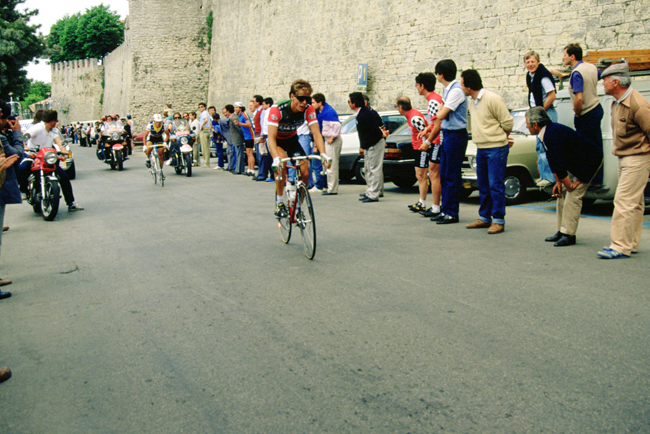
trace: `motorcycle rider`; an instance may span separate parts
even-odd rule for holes
[[[152,122],[149,123],[146,129],[144,137],[145,147],[145,153],[147,158],[146,163],[147,168],[151,168],[150,155],[152,151],[154,143],[163,143],[169,140],[169,131],[164,127],[162,115],[154,113]],[[157,148],[160,161],[160,166],[162,169],[164,162],[164,145]]]
[[[167,163],[173,167],[177,166],[176,154],[180,154],[180,148],[181,146],[180,141],[178,138],[173,141],[170,140],[170,147],[169,152],[170,150],[171,160]],[[173,122],[170,126],[170,134],[175,136],[177,129],[177,122],[180,122],[181,118],[180,113],[174,113],[173,118]]]
[[[33,152],[40,148],[47,147],[54,147],[58,153],[66,154],[71,158],[71,152],[65,150],[57,128],[58,120],[58,113],[54,110],[44,110],[42,121],[35,124],[26,131],[29,136],[27,144],[30,151]],[[84,208],[75,203],[71,182],[65,170],[57,163],[55,166],[55,173],[59,181],[69,212],[83,210]],[[19,167],[19,180],[21,191],[27,192],[27,180],[32,168],[33,162],[29,160],[23,160]]]

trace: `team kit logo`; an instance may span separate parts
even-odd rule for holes
[[[277,121],[278,121],[278,116],[274,114],[271,114],[270,116],[272,120]]]
[[[316,119],[316,115],[315,113],[311,113],[308,115],[308,119],[310,120],[314,120]]]

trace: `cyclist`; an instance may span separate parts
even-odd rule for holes
[[[313,136],[314,142],[320,153],[322,162],[326,162],[328,169],[331,164],[331,159],[326,155],[323,139],[318,125],[316,111],[311,105],[311,94],[313,90],[310,84],[306,80],[298,79],[292,83],[289,95],[291,99],[277,103],[271,107],[268,120],[268,140],[269,150],[273,159],[272,170],[276,172],[276,218],[286,217],[288,213],[283,201],[284,179],[288,173],[285,165],[280,173],[280,159],[290,157],[306,156],[304,151],[298,140],[297,129],[306,121]],[[308,180],[309,172],[309,164],[308,160],[301,160],[300,169],[303,180]]]
[[[153,121],[149,123],[146,129],[144,142],[146,143],[145,152],[147,158],[146,163],[147,168],[151,168],[150,155],[152,151],[154,143],[163,143],[169,141],[169,135],[168,130],[164,128],[162,115],[156,113],[153,117]],[[158,146],[158,153],[160,161],[160,168],[162,169],[164,162],[164,146]]]

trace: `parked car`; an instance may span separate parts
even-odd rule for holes
[[[511,111],[514,121],[513,131],[510,136],[514,141],[508,156],[505,181],[506,203],[510,205],[524,202],[527,197],[527,189],[532,188],[537,188],[536,183],[540,178],[537,167],[536,136],[531,134],[526,127],[525,116],[527,109],[520,109]],[[465,159],[462,168],[463,189],[461,193],[461,198],[466,198],[474,191],[478,189],[476,170],[476,161],[477,147],[470,139],[467,147]],[[471,130],[471,122],[467,130]]]
[[[133,146],[143,146],[144,144],[143,142],[145,133],[140,133],[133,136]]]
[[[341,127],[342,149],[339,161],[340,179],[348,181],[354,178],[359,182],[363,183],[365,180],[363,173],[363,163],[361,159],[359,144],[359,140],[356,125],[356,117],[350,116],[343,121]],[[395,131],[406,122],[406,118],[394,110],[392,111],[382,111],[378,112],[385,126],[391,133]]]

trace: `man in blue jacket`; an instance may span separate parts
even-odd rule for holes
[[[557,123],[552,123],[546,111],[541,107],[533,107],[527,111],[526,117],[528,130],[540,139],[545,149],[550,167],[556,180],[553,190],[553,195],[558,198],[557,203],[557,231],[555,235],[546,238],[546,242],[555,242],[554,246],[560,247],[574,245],[576,241],[576,232],[582,206],[582,200],[588,188],[594,180],[603,162],[603,155],[602,148],[567,126]]]
[[[17,180],[14,164],[24,153],[23,136],[21,131],[19,122],[16,120],[8,120],[11,111],[9,105],[4,102],[0,102],[0,139],[2,146],[0,150],[0,154],[6,157],[5,161],[0,164],[0,182],[4,181],[0,190],[0,228],[4,227],[4,216],[6,204],[13,204],[23,202],[21,196]],[[11,296],[11,292],[4,292],[0,291],[0,300]],[[8,124],[11,130],[11,137],[6,136],[3,132]],[[7,285],[13,281],[0,279],[0,287]],[[0,231],[0,246],[2,239],[2,231]],[[2,169],[6,167],[4,171]]]
[[[312,106],[316,109],[318,123],[325,142],[326,153],[332,158],[332,162],[331,166],[327,171],[327,189],[323,190],[322,195],[335,195],[338,193],[339,177],[339,160],[342,147],[342,140],[340,136],[341,124],[337,113],[333,107],[327,103],[323,94],[319,93],[313,95],[312,100]],[[322,165],[317,165],[313,164],[311,167],[319,172],[322,170]]]

